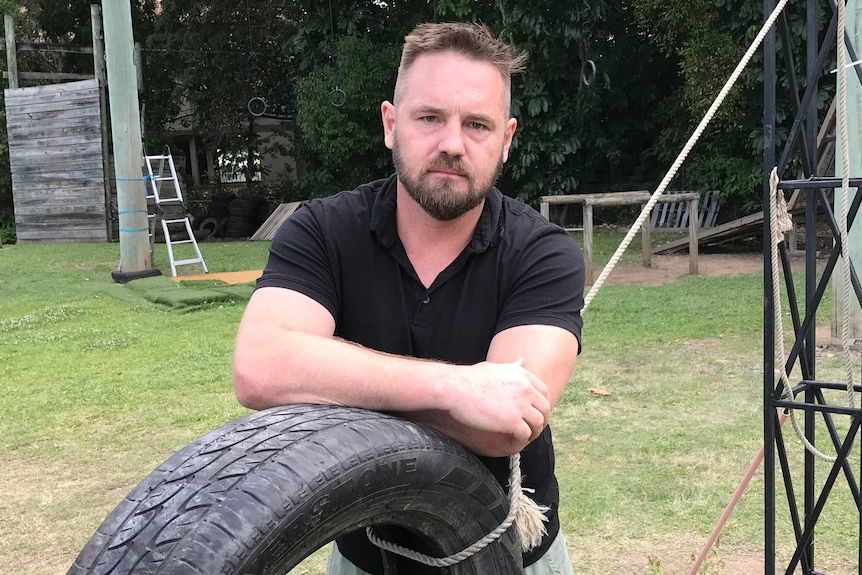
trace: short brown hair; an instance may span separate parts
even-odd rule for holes
[[[491,64],[498,70],[508,85],[512,75],[522,72],[526,68],[527,54],[511,45],[495,37],[485,25],[472,23],[426,23],[418,25],[405,39],[396,86],[396,99],[399,92],[399,82],[416,60],[423,55],[451,51],[473,59]]]

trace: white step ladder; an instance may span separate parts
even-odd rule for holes
[[[150,242],[151,258],[154,250],[156,225],[161,225],[170,262],[172,277],[177,277],[177,266],[196,264],[200,264],[204,273],[209,273],[192,230],[180,188],[175,166],[169,150],[162,155],[145,156],[147,172],[147,180],[149,184],[147,200],[153,199],[155,213],[148,215],[150,231]],[[182,244],[191,244],[197,257],[187,259],[175,260],[173,247]],[[179,205],[182,209],[182,217],[166,219],[163,215],[162,205]],[[173,182],[173,190],[162,190],[161,182]],[[185,234],[185,239],[174,240],[171,235],[172,225],[175,234]],[[157,172],[154,168],[153,162],[157,162]],[[179,229],[180,225],[184,227],[184,232]],[[167,167],[168,173],[164,173]]]

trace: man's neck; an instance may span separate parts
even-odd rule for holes
[[[399,182],[397,188],[396,222],[399,237],[411,262],[425,287],[430,287],[437,275],[452,263],[471,241],[484,206],[484,202],[452,221],[439,221],[428,214],[403,188]]]

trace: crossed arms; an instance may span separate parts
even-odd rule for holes
[[[504,330],[493,337],[485,362],[464,366],[380,353],[334,337],[335,323],[329,311],[315,300],[290,289],[264,287],[255,291],[244,314],[237,337],[233,364],[234,384],[238,401],[248,408],[259,409],[294,403],[334,404],[390,412],[436,428],[481,456],[504,456],[519,452],[542,432],[568,380],[578,352],[578,340],[572,333],[559,327],[543,325],[523,325]]]

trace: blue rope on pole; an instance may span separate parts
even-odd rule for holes
[[[156,180],[156,176],[154,176],[147,175],[140,178],[115,178],[115,181],[152,181]]]
[[[126,229],[125,229],[121,228],[118,231],[122,233],[136,233],[149,232],[149,228]]]
[[[124,210],[118,212],[118,216],[121,215],[135,213],[143,213],[148,214],[148,210]]]

